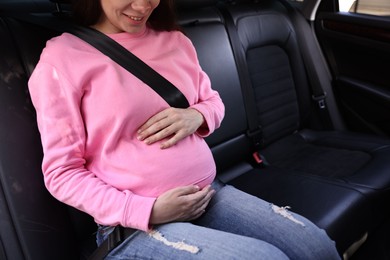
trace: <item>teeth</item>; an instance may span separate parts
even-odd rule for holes
[[[135,21],[141,21],[142,19],[142,18],[131,16],[129,16],[129,18]]]

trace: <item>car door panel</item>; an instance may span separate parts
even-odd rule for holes
[[[376,133],[381,135],[390,136],[390,117],[388,113],[390,106],[390,19],[385,17],[346,13],[335,13],[323,12],[318,15],[315,23],[316,32],[320,41],[324,54],[330,65],[331,71],[335,79],[334,86],[336,95],[338,99],[340,108],[346,120],[348,127],[355,131]]]

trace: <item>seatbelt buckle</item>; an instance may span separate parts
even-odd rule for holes
[[[266,166],[267,164],[262,155],[258,152],[254,152],[253,154],[252,152],[252,156],[255,161],[256,164],[262,168]]]
[[[327,96],[327,93],[325,92],[322,94],[317,96],[313,95],[312,94],[312,99],[317,102],[320,109],[325,109],[326,107],[326,105],[325,100]]]
[[[252,154],[252,155],[254,159],[257,164],[262,164],[263,162],[263,161],[259,152],[258,153],[257,151]]]
[[[258,150],[263,145],[262,128],[261,126],[258,126],[256,129],[252,130],[251,129],[247,130],[246,135],[251,139],[252,139],[254,146],[255,150]]]

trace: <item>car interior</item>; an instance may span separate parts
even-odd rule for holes
[[[281,207],[285,207],[306,217],[328,233],[343,259],[389,259],[390,173],[390,93],[390,19],[337,13],[335,2],[329,0],[300,2],[281,0],[175,0],[179,23],[196,48],[201,66],[210,77],[213,88],[219,92],[226,108],[225,118],[220,128],[206,139],[217,165],[218,178],[224,182]],[[95,238],[96,226],[91,217],[55,200],[45,188],[41,168],[43,154],[34,109],[28,91],[27,82],[48,39],[63,33],[64,28],[55,28],[58,21],[71,25],[69,0],[0,0],[0,119],[0,259],[87,259],[96,248]]]

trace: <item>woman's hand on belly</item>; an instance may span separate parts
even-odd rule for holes
[[[193,186],[188,186],[175,188],[164,193],[158,197],[154,204],[150,219],[150,224],[159,224],[178,221],[188,221],[193,220],[201,216],[204,212],[215,192],[210,185],[201,190],[197,186],[191,185]]]
[[[160,112],[153,116],[143,125],[139,129],[137,133],[139,140],[143,141],[147,144],[151,144],[166,138],[168,139],[161,143],[161,148],[164,149],[171,147],[184,138],[192,134],[205,122],[202,114],[196,110],[191,108],[183,109],[173,108],[171,107]]]

